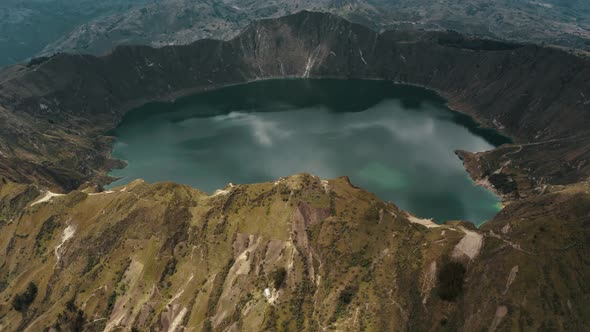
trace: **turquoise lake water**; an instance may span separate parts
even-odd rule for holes
[[[128,113],[112,134],[118,138],[114,146],[113,157],[127,161],[127,168],[112,171],[111,176],[122,177],[110,186],[118,186],[140,177],[149,182],[172,181],[190,185],[210,193],[230,182],[240,184],[270,181],[289,175],[306,172],[326,178],[348,175],[354,185],[364,188],[418,216],[441,222],[448,220],[468,220],[478,224],[493,217],[499,210],[499,198],[485,189],[474,185],[454,151],[460,149],[474,152],[488,150],[509,140],[493,131],[480,128],[471,118],[448,109],[444,100],[429,90],[382,81],[344,80],[301,80],[264,81],[229,87],[184,98],[172,103],[152,103]]]

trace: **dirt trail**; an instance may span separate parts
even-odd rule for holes
[[[64,196],[64,194],[60,194],[54,193],[50,191],[47,191],[44,196],[32,203],[31,206],[34,206],[38,204],[50,201],[52,198],[57,197]]]
[[[406,217],[411,223],[418,224],[422,225],[428,228],[434,228],[441,227],[441,226],[435,223],[430,219],[422,219],[415,216],[409,213],[406,213]],[[395,213],[390,213],[395,216]]]

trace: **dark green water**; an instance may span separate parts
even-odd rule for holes
[[[113,157],[128,161],[128,168],[113,171],[110,175],[123,178],[110,186],[121,185],[139,177],[151,182],[170,181],[191,185],[209,193],[230,182],[240,184],[270,181],[292,174],[307,172],[326,178],[348,175],[355,185],[365,188],[421,217],[435,218],[437,222],[458,219],[469,220],[478,224],[493,217],[498,210],[499,199],[488,191],[474,185],[453,150],[484,151],[509,140],[492,131],[480,128],[468,117],[449,110],[442,99],[432,92],[421,88],[397,85],[383,81],[339,80],[272,80],[225,88],[184,98],[174,103],[152,103],[129,113],[113,134],[119,138],[114,147]]]

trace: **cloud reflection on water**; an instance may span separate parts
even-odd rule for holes
[[[435,217],[439,220],[464,219],[480,222],[492,216],[496,210],[497,198],[485,190],[474,186],[453,150],[483,151],[494,147],[454,121],[452,115],[441,102],[427,101],[413,104],[410,110],[402,100],[385,98],[378,102],[373,100],[366,111],[340,112],[324,105],[298,106],[276,103],[282,112],[272,112],[268,105],[259,109],[232,109],[228,114],[220,114],[209,105],[195,105],[193,111],[155,113],[123,124],[118,131],[119,142],[115,147],[115,157],[130,161],[126,169],[114,171],[113,175],[157,181],[169,180],[189,184],[206,191],[211,192],[227,183],[250,183],[273,180],[286,175],[307,172],[326,178],[349,175],[354,184],[374,192],[384,200],[388,200],[423,217]],[[211,116],[195,116],[199,107],[206,107]]]

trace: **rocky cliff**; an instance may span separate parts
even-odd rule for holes
[[[469,38],[452,32],[392,31],[379,33],[329,14],[305,13],[254,23],[231,41],[202,40],[186,46],[171,46],[158,49],[142,46],[123,46],[102,57],[62,54],[0,69],[0,159],[2,206],[1,269],[2,301],[0,325],[10,330],[71,329],[74,323],[88,330],[128,328],[176,331],[182,327],[200,330],[323,330],[481,330],[538,329],[583,330],[589,328],[587,273],[588,218],[590,214],[588,174],[590,89],[590,61],[555,49]],[[466,223],[452,223],[439,227],[411,216],[340,179],[325,181],[304,174],[272,183],[227,188],[211,197],[183,185],[138,183],[99,194],[93,186],[107,183],[106,172],[117,163],[109,159],[110,138],[104,136],[129,109],[153,100],[169,100],[198,91],[256,80],[283,77],[383,79],[429,87],[447,98],[451,106],[512,137],[516,143],[485,153],[459,152],[473,178],[504,195],[506,207],[494,220],[475,230]]]

